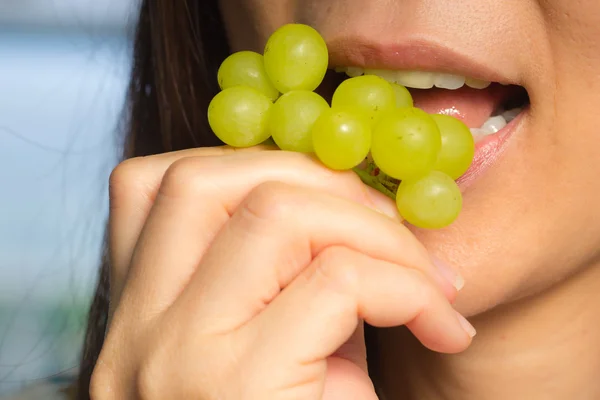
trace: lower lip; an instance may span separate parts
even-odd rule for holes
[[[528,108],[525,108],[519,115],[498,132],[488,136],[476,144],[474,159],[469,169],[456,181],[463,192],[470,186],[492,166],[500,157],[506,148],[509,140],[520,125],[526,112],[528,112]]]

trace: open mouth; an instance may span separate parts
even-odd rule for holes
[[[522,113],[529,105],[529,97],[526,90],[520,86],[483,81],[444,73],[423,72],[417,71],[367,70],[356,67],[336,67],[335,70],[329,70],[322,84],[316,91],[330,102],[336,88],[346,79],[366,74],[371,75],[376,75],[390,82],[399,84],[408,88],[413,98],[415,106],[431,114],[446,114],[461,120],[470,128],[476,143],[491,135],[496,134]]]
[[[476,143],[476,151],[472,166],[458,181],[459,183],[467,181],[479,170],[491,163],[501,148],[500,143],[507,139],[518,117],[528,110],[530,102],[528,94],[525,88],[517,85],[488,81],[440,72],[373,69],[365,69],[352,67],[335,67],[329,70],[317,92],[330,102],[335,90],[344,80],[365,74],[378,76],[390,82],[399,84],[408,88],[413,98],[415,106],[431,114],[446,114],[461,120],[469,127]],[[384,175],[376,168],[370,168],[369,173],[378,179],[383,186],[392,193],[396,191],[399,181]],[[369,168],[368,159],[361,167]]]

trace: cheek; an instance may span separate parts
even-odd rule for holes
[[[547,16],[548,38],[552,50],[553,60],[557,71],[557,75],[561,77],[565,76],[569,82],[569,89],[588,91],[599,88],[600,66],[600,23],[600,3],[596,0],[543,0],[542,3]]]
[[[413,230],[432,252],[459,268],[465,277],[466,285],[457,302],[457,308],[467,315],[477,314],[495,306],[537,293],[585,268],[600,259],[600,132],[599,90],[583,90],[575,81],[583,78],[577,74],[561,74],[562,83],[545,93],[547,100],[538,105],[538,112],[533,115],[506,151],[500,164],[488,172],[486,177],[465,193],[465,207],[458,221],[447,229],[439,231]]]
[[[541,59],[544,83],[536,94],[531,116],[523,130],[514,137],[500,164],[488,172],[488,176],[465,194],[465,208],[458,221],[450,228],[437,232],[414,230],[416,234],[433,253],[457,266],[465,277],[466,285],[457,302],[457,308],[466,315],[478,314],[488,309],[544,290],[600,260],[600,125],[600,39],[600,4],[595,0],[568,1],[548,0],[544,4],[549,30],[543,43],[544,53]]]

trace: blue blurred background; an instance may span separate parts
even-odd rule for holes
[[[105,219],[107,214],[107,178],[116,162],[117,125],[123,104],[129,70],[130,54],[129,32],[135,15],[136,0],[0,0],[0,397],[45,377],[63,372],[75,373],[87,309],[95,280]]]

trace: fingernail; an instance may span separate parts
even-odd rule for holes
[[[464,331],[472,338],[477,334],[476,330],[470,322],[461,314],[457,312],[456,312],[459,322]]]
[[[465,282],[463,277],[450,266],[450,265],[436,257],[432,256],[432,260],[433,264],[437,267],[443,277],[451,283],[458,292],[464,287]]]
[[[367,188],[368,195],[374,206],[376,210],[386,215],[391,218],[401,220],[397,207],[396,203],[392,199],[375,189],[368,187]]]

